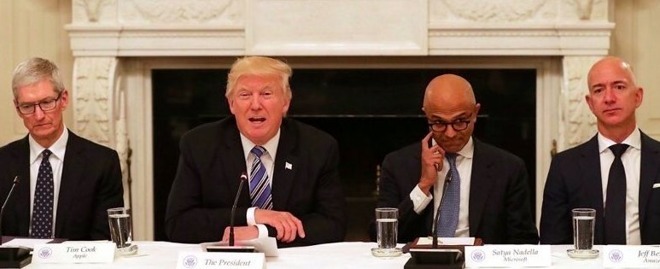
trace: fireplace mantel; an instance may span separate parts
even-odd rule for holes
[[[74,106],[74,130],[83,136],[114,148],[119,152],[125,178],[132,174],[131,193],[133,210],[136,240],[152,240],[153,204],[150,192],[152,179],[150,125],[149,96],[142,91],[150,76],[146,66],[155,61],[177,63],[177,57],[233,57],[247,55],[300,56],[336,58],[344,56],[395,57],[404,56],[423,57],[460,56],[468,62],[494,64],[483,58],[509,57],[555,59],[556,74],[548,70],[541,76],[552,77],[559,83],[539,85],[555,92],[548,100],[539,99],[537,134],[537,178],[548,169],[551,150],[561,150],[577,144],[593,133],[595,120],[583,103],[585,74],[589,66],[598,58],[608,53],[613,23],[608,21],[609,0],[601,0],[330,0],[304,1],[300,0],[72,0],[72,23],[67,26],[75,59],[72,91]]]

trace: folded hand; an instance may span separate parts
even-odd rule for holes
[[[305,234],[302,223],[300,220],[289,212],[259,209],[255,209],[255,220],[257,224],[266,224],[275,228],[277,232],[277,239],[283,242],[287,243],[291,242],[297,238],[297,236],[304,238]]]

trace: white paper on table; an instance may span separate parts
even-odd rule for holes
[[[37,245],[42,244],[46,244],[52,241],[52,239],[41,239],[21,238],[15,238],[11,240],[6,242],[0,246],[1,247],[25,247],[34,249],[34,246]]]
[[[474,237],[439,237],[438,240],[438,244],[441,245],[474,245],[475,239]],[[431,245],[432,243],[432,237],[420,237],[417,242],[417,245]]]
[[[267,237],[263,238],[257,238],[249,240],[237,240],[234,245],[241,246],[253,246],[256,250],[258,252],[264,253],[266,257],[278,257],[279,253],[277,245],[276,238],[272,237]],[[208,246],[228,246],[228,242],[224,241],[219,242],[212,242],[200,243],[205,252]]]

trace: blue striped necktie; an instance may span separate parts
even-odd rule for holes
[[[52,152],[46,149],[42,153],[42,161],[39,167],[36,185],[31,223],[31,237],[36,238],[52,238],[53,218],[54,192],[53,173],[49,158]]]
[[[268,175],[265,167],[260,158],[266,151],[262,146],[255,146],[250,152],[255,155],[251,168],[251,172],[249,181],[250,195],[252,202],[252,206],[264,209],[272,209],[273,205],[272,203],[271,188],[270,184],[268,182]]]
[[[460,177],[456,165],[456,161],[457,153],[446,153],[445,157],[446,157],[450,167],[445,180],[451,177],[451,181],[443,194],[444,196],[444,202],[438,209],[439,218],[437,225],[438,236],[443,237],[454,237],[456,232],[459,216],[460,194]]]

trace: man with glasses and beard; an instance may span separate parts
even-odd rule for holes
[[[2,221],[2,236],[42,238],[61,238],[73,240],[109,240],[110,236],[106,209],[123,206],[123,192],[122,179],[118,155],[116,151],[94,143],[78,136],[66,128],[63,121],[63,112],[68,104],[68,91],[64,88],[57,66],[49,60],[38,58],[31,58],[19,64],[14,70],[12,82],[14,105],[28,132],[25,137],[0,148],[0,199],[7,200]],[[19,178],[12,195],[7,199],[10,190],[15,182],[14,178]]]
[[[436,226],[438,237],[477,237],[487,244],[537,244],[538,236],[529,201],[528,174],[523,160],[512,154],[471,137],[481,104],[476,103],[471,84],[459,75],[446,74],[434,78],[426,88],[422,108],[428,120],[429,132],[421,141],[388,154],[383,161],[377,207],[394,207],[399,209],[398,242],[412,242],[415,238],[431,236]],[[375,238],[375,230],[372,224],[371,235]]]

